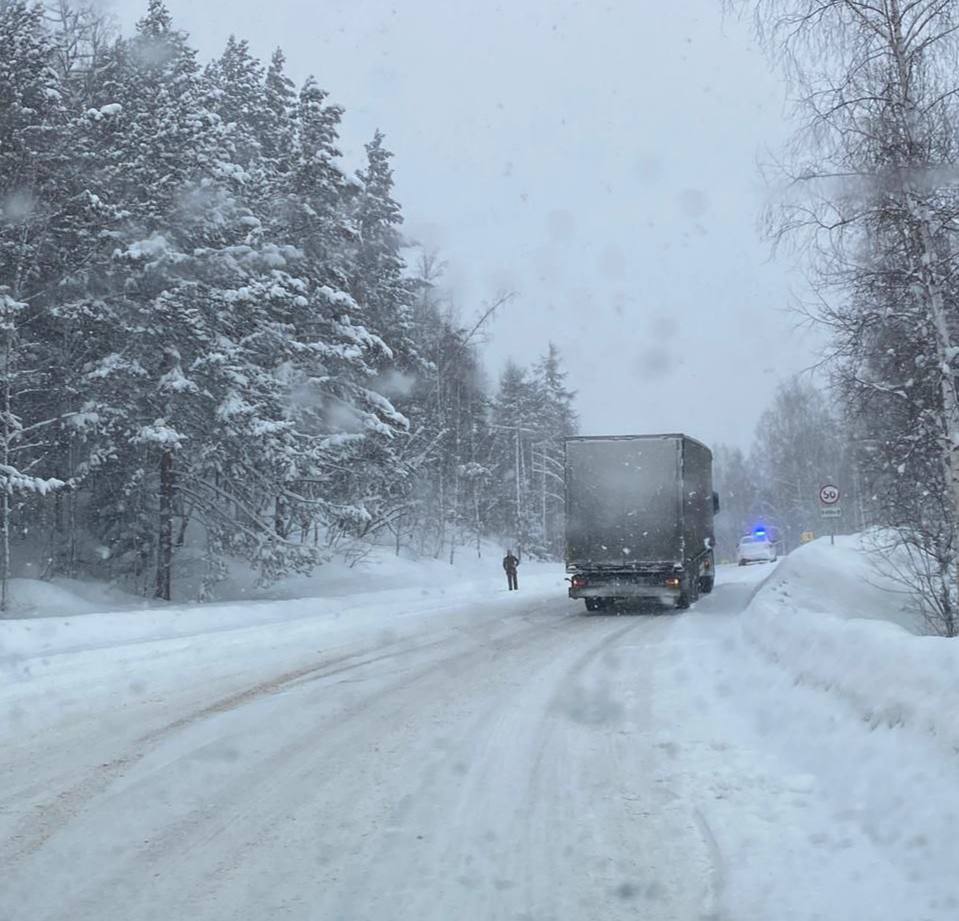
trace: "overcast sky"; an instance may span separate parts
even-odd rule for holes
[[[774,261],[756,226],[766,196],[757,163],[783,139],[784,88],[751,40],[747,26],[721,17],[719,0],[502,0],[167,0],[179,27],[189,31],[204,60],[220,52],[230,32],[249,40],[254,51],[265,59],[278,44],[287,52],[290,73],[298,82],[311,73],[346,110],[343,147],[349,166],[358,165],[363,143],[378,126],[395,152],[397,188],[411,236],[440,249],[449,263],[447,280],[465,317],[503,288],[518,295],[492,326],[487,352],[491,370],[497,371],[509,356],[528,364],[553,340],[564,351],[585,434],[682,430],[710,442],[725,440],[748,446],[755,423],[779,380],[814,361],[814,340],[787,311],[791,291],[801,291],[801,281],[783,255]],[[126,31],[142,14],[146,0],[109,0]]]

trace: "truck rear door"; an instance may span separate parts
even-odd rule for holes
[[[647,437],[603,439],[572,439],[567,444],[567,562],[577,566],[612,568],[640,568],[642,564],[682,561],[681,443],[677,438]]]

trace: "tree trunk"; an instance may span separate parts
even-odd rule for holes
[[[951,367],[954,360],[951,334],[948,324],[943,293],[932,266],[932,261],[936,254],[929,226],[929,216],[921,212],[918,223],[920,248],[919,260],[925,293],[936,341],[936,352],[940,370],[940,389],[942,400],[943,455],[942,459],[945,483],[949,495],[952,518],[952,578],[956,581],[955,592],[959,598],[959,566],[955,565],[959,550],[959,396],[956,389],[956,379]]]
[[[9,533],[10,515],[10,493],[9,486],[5,485],[2,495],[2,536],[2,574],[0,574],[0,612],[6,612],[8,607],[8,587],[10,564]]]
[[[8,583],[10,576],[10,500],[12,493],[12,487],[10,475],[12,427],[12,407],[10,373],[11,369],[12,333],[8,330],[4,341],[3,396],[3,441],[2,460],[5,468],[2,498],[2,508],[0,508],[0,528],[2,528],[2,548],[0,548],[0,565],[3,569],[0,573],[0,612],[6,612],[8,607]]]
[[[77,558],[78,536],[77,506],[78,500],[76,486],[71,486],[66,498],[67,506],[67,526],[66,569],[67,573],[71,578],[75,578],[77,574]],[[76,471],[75,447],[72,438],[68,443],[69,476],[71,480]]]
[[[171,600],[171,579],[173,548],[174,455],[172,449],[163,449],[160,460],[159,526],[158,545],[158,554],[155,596],[166,601]]]
[[[462,462],[460,429],[461,421],[461,386],[457,383],[455,394],[454,418],[455,422],[454,435],[453,480],[453,492],[449,564],[454,565],[455,554],[461,523],[460,513],[461,495],[461,478],[459,474],[459,468]]]
[[[517,424],[515,435],[515,506],[516,510],[515,517],[515,532],[517,541],[521,541],[521,505],[522,501],[521,494],[521,457],[520,428]]]
[[[935,267],[943,255],[937,249],[932,228],[932,216],[913,189],[907,171],[903,185],[904,203],[915,230],[917,273],[920,279],[929,318],[935,334],[936,354],[939,363],[943,437],[942,460],[945,482],[952,514],[951,531],[952,578],[959,597],[959,567],[955,564],[959,549],[959,397],[952,365],[955,359],[951,331],[948,324],[945,297]],[[918,106],[912,95],[912,72],[903,25],[902,11],[899,0],[889,0],[888,14],[890,27],[889,38],[898,80],[895,103],[901,121],[900,130],[912,148],[912,129]]]

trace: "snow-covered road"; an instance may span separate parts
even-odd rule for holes
[[[815,740],[769,718],[811,708],[861,754],[869,728],[781,676],[744,638],[737,621],[767,567],[724,570],[716,592],[683,616],[585,616],[550,576],[517,595],[407,605],[405,615],[383,620],[370,611],[346,623],[305,615],[187,636],[142,637],[111,648],[63,648],[33,659],[22,654],[0,700],[12,715],[0,755],[0,915],[1,921],[226,921],[294,918],[322,921],[466,921],[624,918],[745,921],[867,918],[876,921],[951,917],[949,881],[917,873],[870,824],[868,812],[842,789],[834,735],[819,757]],[[959,803],[955,795],[938,806],[947,812]]]

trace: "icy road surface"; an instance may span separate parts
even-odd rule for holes
[[[4,921],[260,921],[289,918],[316,921],[576,921],[590,919],[772,921],[865,918],[875,921],[957,917],[959,907],[933,865],[927,876],[900,858],[904,844],[880,833],[855,789],[842,786],[858,765],[844,762],[836,731],[862,757],[886,758],[888,743],[824,695],[782,679],[742,635],[739,616],[770,567],[724,570],[715,593],[681,616],[585,616],[553,576],[519,594],[400,603],[396,610],[358,611],[353,619],[312,616],[305,600],[293,619],[160,637],[126,635],[114,646],[105,637],[41,656],[15,655],[4,666],[0,702],[6,710],[0,756],[0,917]],[[916,791],[917,803],[940,795],[955,766],[946,766]],[[949,814],[954,796],[935,805]],[[920,768],[928,752],[910,753]]]

